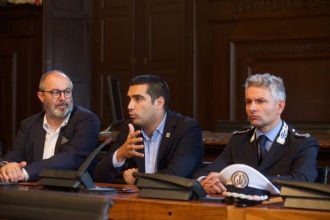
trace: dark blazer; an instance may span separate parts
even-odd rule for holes
[[[255,129],[253,128],[243,132],[237,132],[233,134],[223,152],[208,167],[199,169],[193,176],[197,178],[201,176],[205,176],[210,172],[218,172],[230,164],[240,163],[246,164],[258,170],[273,182],[275,179],[301,181],[307,181],[311,182],[315,180],[317,176],[317,171],[316,167],[317,163],[317,157],[319,146],[318,141],[307,134],[298,133],[289,125],[286,132],[281,132],[283,130],[283,126],[277,137],[273,143],[271,148],[264,159],[259,165],[257,142],[254,137]],[[280,134],[282,135],[284,144],[277,140]]]
[[[203,159],[204,150],[200,125],[193,119],[174,112],[168,111],[162,139],[159,147],[159,151],[157,157],[157,173],[186,177],[190,177],[197,168],[201,167]],[[126,141],[128,133],[128,122],[127,120],[121,128],[115,142],[112,145],[107,156],[100,161],[94,171],[94,178],[96,182],[112,182],[121,171],[131,168],[138,168],[140,172],[145,172],[145,158],[135,157],[126,159],[125,164],[119,169],[114,168],[112,161],[112,158],[115,151]]]
[[[55,155],[48,159],[42,160],[46,132],[43,128],[43,120],[45,112],[41,112],[30,117],[22,121],[20,128],[12,146],[5,155],[4,160],[11,162],[17,162],[26,161],[27,165],[25,168],[30,177],[29,181],[34,181],[38,179],[39,173],[46,168],[53,169],[76,170],[87,157],[95,148],[98,142],[98,137],[100,129],[100,123],[98,117],[93,113],[79,106],[74,106],[74,107],[67,125],[61,128],[55,149]]]

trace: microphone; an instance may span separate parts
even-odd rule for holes
[[[111,134],[110,137],[109,137],[93,151],[86,159],[81,165],[77,171],[77,176],[79,176],[83,175],[83,173],[87,171],[88,168],[91,163],[96,157],[101,150],[107,145],[111,143]]]
[[[86,191],[109,192],[113,192],[117,190],[113,188],[96,187],[92,178],[87,170],[89,166],[92,162],[97,156],[100,151],[107,145],[111,143],[111,135],[91,153],[81,165],[78,170],[63,170],[45,169],[38,175],[42,178],[39,180],[39,184],[48,187],[54,188],[75,189],[80,189]]]

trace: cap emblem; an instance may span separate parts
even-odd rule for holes
[[[247,174],[246,173],[241,171],[237,171],[232,174],[231,179],[233,185],[238,188],[243,188],[247,187],[249,183],[249,179]]]

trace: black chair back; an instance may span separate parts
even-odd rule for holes
[[[15,219],[26,219],[24,220],[32,219],[36,220],[40,219],[55,220],[61,219],[62,220],[70,220],[74,219],[85,220],[104,220],[108,219],[108,213],[109,209],[112,205],[112,201],[108,198],[102,196],[86,194],[54,191],[30,190],[26,191],[7,188],[0,188],[0,219],[6,219],[10,220]]]
[[[328,170],[328,166],[317,166],[318,173],[317,180],[316,178],[315,182],[327,184]]]

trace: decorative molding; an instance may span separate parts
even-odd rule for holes
[[[313,55],[319,55],[330,54],[330,39],[324,39],[320,40],[299,40],[280,42],[257,42],[253,43],[253,47],[250,48],[248,52],[250,56],[271,55],[269,56],[279,55],[283,56],[284,55],[300,55],[304,54]]]
[[[2,0],[0,1],[14,4],[29,4],[40,5],[42,4],[42,0]]]
[[[324,9],[329,9],[330,7],[330,1],[328,0],[236,0],[238,1],[237,8],[237,12],[240,13],[253,13],[260,12],[264,13],[267,12],[291,12],[305,10],[311,11],[315,10]]]
[[[292,17],[304,16],[319,15],[330,15],[330,0],[208,0],[209,13],[209,22],[214,23],[226,21],[240,20],[259,19],[269,18]]]
[[[329,78],[326,70],[328,67],[328,61],[330,54],[330,39],[324,39],[289,40],[279,41],[267,41],[245,42],[230,42],[230,85],[229,98],[230,96],[229,108],[230,120],[244,120],[241,116],[245,109],[238,104],[242,102],[244,97],[239,93],[241,84],[243,83],[247,75],[253,73],[256,66],[263,66],[272,69],[269,63],[274,62],[290,74],[294,73],[294,67],[298,62],[299,68],[305,68],[305,71],[313,72],[313,65],[317,65],[321,68],[312,73],[314,77],[319,76],[312,82],[323,82],[312,86],[313,93],[319,98],[307,98],[291,103],[298,103],[300,107],[307,103],[318,108],[318,114],[321,116],[315,116],[311,114],[312,108],[308,108],[296,115],[292,107],[285,112],[291,120],[301,121],[306,120],[312,122],[330,121],[328,115],[324,113],[329,105],[327,97],[323,95],[323,91],[328,91],[327,86],[324,82]],[[311,94],[307,90],[305,94]],[[318,94],[317,88],[320,92],[319,97]],[[309,61],[315,61],[310,64]],[[300,87],[299,91],[303,91]]]

